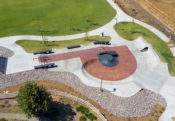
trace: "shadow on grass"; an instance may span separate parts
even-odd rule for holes
[[[91,24],[95,26],[100,26],[100,24],[96,23]]]
[[[78,29],[74,28],[71,30],[76,31],[81,31],[81,29],[76,28]]]

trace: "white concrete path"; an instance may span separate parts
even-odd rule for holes
[[[155,52],[149,44],[142,39],[144,38],[139,38],[136,40],[131,42],[124,39],[119,36],[115,31],[113,27],[116,23],[116,17],[118,22],[125,21],[133,21],[141,25],[155,33],[159,37],[166,42],[170,40],[164,34],[153,27],[149,25],[134,19],[126,14],[115,4],[114,4],[112,0],[107,0],[112,7],[117,11],[117,15],[107,24],[95,30],[88,32],[89,36],[96,35],[101,35],[102,32],[104,32],[106,36],[111,36],[111,42],[113,46],[120,45],[127,45],[136,58],[138,65],[136,72],[130,77],[126,79],[129,83],[123,83],[111,85],[107,84],[103,85],[103,88],[107,89],[111,91],[115,88],[118,90],[113,94],[126,97],[131,96],[135,93],[142,88],[147,88],[154,91],[158,92],[164,96],[168,102],[168,106],[164,114],[161,119],[161,121],[166,121],[175,115],[175,106],[172,101],[175,101],[175,88],[171,85],[174,85],[175,78],[170,76],[169,76],[167,64],[160,62],[160,60]],[[42,40],[41,36],[34,36],[23,35],[19,36],[13,36],[0,38],[0,45],[10,49],[15,52],[15,55],[9,58],[8,61],[7,74],[34,69],[33,68],[34,65],[38,65],[40,63],[34,58],[38,57],[31,54],[26,53],[21,47],[15,44],[15,41],[20,40]],[[94,81],[88,77],[85,76],[80,68],[80,66],[76,67],[76,64],[71,69],[70,67],[64,68],[67,63],[73,63],[78,63],[79,61],[75,59],[74,61],[58,62],[58,64],[63,66],[58,67],[59,71],[66,69],[67,70],[73,72],[82,79],[84,83],[90,86],[95,86],[100,87],[99,83]],[[67,40],[79,38],[84,37],[85,33],[80,34],[64,36],[53,36],[55,37],[48,36],[48,40],[51,41]],[[139,50],[148,45],[150,50],[144,53],[140,53]],[[70,50],[64,49],[59,49],[55,51],[57,52],[69,51]],[[84,46],[82,49],[88,48],[88,46]],[[173,48],[172,50],[175,56],[175,51]]]

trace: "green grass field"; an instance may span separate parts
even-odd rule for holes
[[[67,46],[80,45],[84,45],[93,43],[95,41],[110,41],[110,39],[112,38],[108,37],[93,36],[89,37],[88,36],[88,40],[87,38],[83,38],[71,40],[56,41],[54,42],[50,41],[49,40],[47,44],[43,44],[43,42],[42,41],[32,40],[20,40],[16,41],[16,45],[17,44],[22,47],[23,47],[26,52],[30,53],[38,51],[46,50],[54,48],[66,48]]]
[[[161,61],[168,63],[168,65],[169,71],[172,76],[175,76],[175,58],[174,58],[172,53],[170,49],[164,41],[162,40],[156,35],[152,32],[145,28],[139,25],[132,22],[120,22],[115,25],[115,29],[121,37],[122,37],[128,40],[134,40],[141,36],[149,43],[150,43],[159,56]]]
[[[97,28],[107,23],[114,17],[116,13],[114,9],[108,4],[106,0],[16,0],[0,0],[0,37],[4,36],[15,35],[40,35],[39,31],[41,27],[44,31],[44,35],[63,35],[74,34],[83,32]],[[89,22],[86,21],[87,16],[89,18]]]

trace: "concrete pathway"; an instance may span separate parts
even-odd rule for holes
[[[112,86],[110,85],[106,85],[103,87],[111,91],[116,86],[118,90],[116,95],[121,96],[130,96],[134,94],[142,88],[147,88],[160,93],[167,99],[168,105],[165,115],[162,116],[162,121],[167,118],[174,117],[173,112],[175,112],[175,106],[171,102],[175,100],[175,96],[170,93],[175,92],[175,88],[171,88],[170,84],[175,78],[170,76],[169,75],[166,63],[162,63],[157,55],[150,45],[143,40],[143,38],[139,38],[136,40],[131,42],[124,39],[119,36],[116,32],[113,27],[117,22],[125,21],[133,21],[141,25],[155,33],[159,37],[166,42],[170,40],[164,34],[153,27],[149,25],[134,19],[126,14],[115,4],[114,4],[112,0],[107,0],[112,7],[117,11],[117,15],[107,24],[95,30],[89,32],[89,36],[96,35],[101,35],[102,32],[104,32],[106,36],[111,36],[111,41],[112,45],[127,45],[136,58],[138,63],[138,67],[135,73],[130,77],[124,80],[130,81],[130,83],[124,84],[117,84]],[[0,38],[0,46],[8,48],[14,51],[15,55],[14,55],[8,59],[7,74],[25,71],[33,69],[33,66],[37,65],[40,63],[34,59],[38,57],[31,54],[26,53],[22,48],[15,44],[15,41],[20,40],[42,40],[41,36],[34,36],[23,35],[19,36],[13,36]],[[54,41],[65,40],[75,39],[85,37],[85,33],[80,34],[64,36],[48,36],[49,41],[56,40]],[[85,84],[99,87],[99,83],[96,83],[90,79],[86,77],[80,72],[74,70],[74,73],[82,79]],[[150,50],[145,53],[139,53],[139,50],[146,46],[150,46]],[[171,49],[175,56],[175,49],[173,48]],[[58,52],[65,51],[65,49],[61,50],[61,49],[56,51]],[[85,45],[81,50],[86,48]],[[164,90],[171,90],[172,91],[166,91]],[[117,21],[116,20],[117,17]]]
[[[175,78],[171,77],[163,86],[160,92],[160,94],[164,96],[167,102],[167,107],[164,113],[160,119],[159,121],[172,121],[172,120],[171,118],[175,116],[175,102],[174,104],[175,100],[175,87],[174,89],[175,83]]]

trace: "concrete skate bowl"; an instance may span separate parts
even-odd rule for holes
[[[123,46],[121,49],[121,47],[117,49],[118,56],[119,60],[119,63],[115,66],[110,67],[106,66],[101,63],[100,62],[97,56],[89,56],[83,57],[81,58],[83,65],[83,69],[82,67],[83,73],[87,76],[92,77],[99,80],[99,79],[103,78],[104,81],[118,81],[127,78],[132,75],[135,71],[137,67],[136,59],[135,58],[132,54],[128,49],[127,47]]]
[[[14,55],[14,52],[11,50],[5,47],[0,46],[0,74],[6,74],[7,64],[9,56],[10,57]]]
[[[5,57],[0,57],[0,73],[5,74],[6,72],[7,64],[7,60],[9,60]]]

